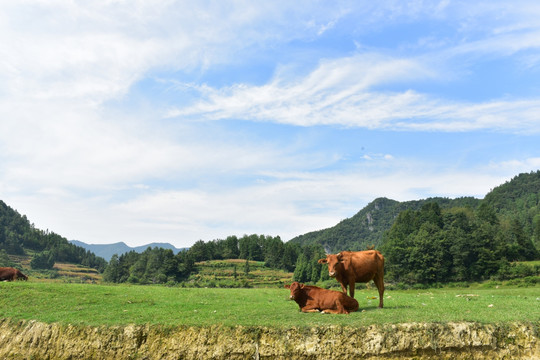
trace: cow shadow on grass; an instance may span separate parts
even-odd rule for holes
[[[392,310],[405,309],[409,309],[413,307],[409,305],[384,305],[383,309],[376,307],[360,307],[356,312],[360,313],[365,312],[379,311]]]

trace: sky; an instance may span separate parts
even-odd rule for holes
[[[540,3],[536,1],[257,1],[112,1],[0,0],[0,199],[30,220],[38,228],[92,244],[124,242],[132,246],[164,241],[183,248],[201,240],[223,239],[230,235],[259,234],[278,236],[284,241],[305,233],[329,227],[352,216],[379,196],[401,201],[438,197],[483,196],[520,173],[540,170]]]

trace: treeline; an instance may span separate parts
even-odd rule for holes
[[[386,279],[407,284],[419,283],[424,284],[482,280],[494,276],[502,269],[507,271],[509,262],[538,259],[540,255],[530,238],[524,231],[523,225],[516,219],[508,221],[500,218],[491,206],[484,202],[475,210],[466,207],[442,210],[437,203],[427,203],[418,211],[407,210],[400,213],[390,230],[385,235],[381,249],[386,259]]]
[[[500,217],[486,202],[476,208],[462,207],[443,209],[435,202],[423,204],[420,210],[405,210],[399,214],[390,230],[385,235],[380,249],[386,259],[386,281],[408,285],[474,281],[497,277],[501,279],[511,278],[525,270],[513,266],[510,262],[539,259],[539,253],[517,219],[510,221]],[[110,282],[127,282],[140,284],[159,283],[174,283],[185,281],[198,270],[195,263],[210,260],[235,259],[247,259],[262,262],[268,267],[293,272],[293,280],[308,283],[314,283],[329,280],[327,267],[316,262],[327,255],[321,243],[302,246],[291,242],[283,243],[279,237],[260,235],[246,235],[242,237],[230,236],[223,240],[198,241],[190,249],[174,255],[172,251],[159,248],[151,248],[140,254],[133,252],[113,257],[104,273],[104,280]]]
[[[270,236],[251,234],[253,235],[245,235],[240,238],[236,236],[230,236],[223,240],[215,240],[207,242],[200,240],[191,247],[188,252],[194,257],[195,261],[230,259],[245,259],[264,262],[267,267],[281,269],[292,272],[295,268],[295,264],[302,248],[299,245],[290,243],[283,243],[279,236],[274,237]]]
[[[296,244],[283,243],[279,237],[252,234],[241,237],[233,236],[208,242],[198,241],[188,250],[182,251],[175,256],[172,251],[159,248],[150,248],[140,254],[133,251],[120,256],[116,255],[113,256],[104,272],[104,281],[113,282],[119,283],[126,282],[141,284],[158,283],[173,283],[187,280],[190,275],[196,271],[195,263],[210,260],[235,259],[245,259],[263,262],[267,267],[285,270],[291,272],[296,268],[298,257],[303,253],[301,247]]]
[[[143,253],[138,253],[133,251],[119,255],[113,255],[103,274],[103,280],[107,282],[118,283],[123,283],[127,282],[135,284],[156,284],[175,283],[187,279],[194,269],[195,260],[187,251],[183,251],[175,256],[172,250],[155,247],[146,249]]]
[[[32,259],[31,264],[32,268],[43,268],[48,269],[52,268],[55,262],[67,262],[85,265],[96,269],[102,272],[108,264],[104,259],[81,247],[72,244],[65,238],[53,232],[45,231],[37,229],[28,220],[25,215],[21,215],[0,200],[0,250],[4,250],[7,254],[18,255],[27,255],[27,249],[35,254]]]
[[[327,266],[324,266],[318,263],[318,260],[327,257],[324,248],[320,245],[315,244],[303,247],[301,252],[297,260],[294,272],[293,280],[305,283],[316,283],[316,282],[329,280]]]

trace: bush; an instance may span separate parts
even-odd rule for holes
[[[450,288],[466,288],[470,287],[470,283],[466,282],[452,282],[454,283],[449,283],[448,286]]]
[[[10,259],[8,256],[7,252],[3,249],[1,249],[0,252],[0,267],[15,267],[15,265]]]
[[[52,269],[54,265],[54,259],[52,255],[48,252],[43,252],[35,255],[32,259],[30,264],[33,269]]]
[[[509,265],[507,264],[502,266],[493,278],[496,280],[505,280],[518,279],[533,276],[539,275],[539,270],[538,266],[531,266],[526,264],[520,263],[513,263]]]
[[[486,282],[481,285],[482,288],[496,288],[496,287],[501,285],[503,284],[499,281],[491,280]]]

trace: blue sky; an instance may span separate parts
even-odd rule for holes
[[[482,196],[519,173],[540,170],[540,5],[535,1],[334,1],[140,1],[9,1],[0,7],[0,199],[29,218],[37,227],[89,243],[125,242],[132,245],[166,241],[183,248],[201,239],[206,241],[251,233],[281,236],[284,241],[303,233],[327,227],[353,215],[374,199],[382,196],[402,201],[432,197]]]

